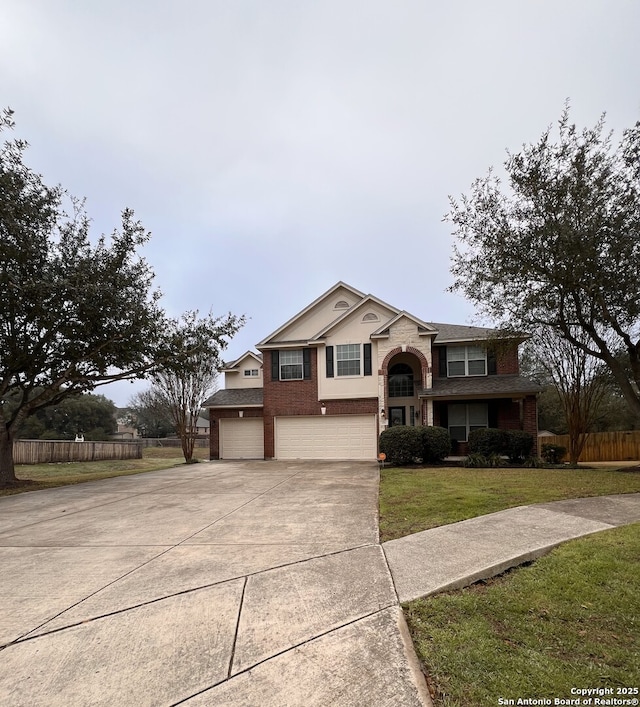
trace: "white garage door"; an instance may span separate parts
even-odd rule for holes
[[[264,445],[263,418],[222,418],[220,422],[220,459],[264,459]]]
[[[275,433],[276,459],[324,459],[347,460],[375,460],[377,451],[376,426],[376,419],[374,415],[346,415],[334,416],[319,416],[276,417]]]

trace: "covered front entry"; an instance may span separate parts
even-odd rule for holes
[[[223,418],[219,420],[220,428],[219,455],[220,459],[264,459],[264,426],[262,417],[251,417],[249,418]]]
[[[318,416],[275,417],[275,459],[313,459],[336,460],[375,460],[377,452],[377,428],[375,415],[335,415]]]

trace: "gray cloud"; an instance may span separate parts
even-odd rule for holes
[[[156,1],[5,0],[0,8],[0,97],[17,112],[18,132],[30,141],[29,163],[76,195],[85,196],[97,231],[111,231],[123,206],[131,206],[154,236],[146,251],[165,296],[165,307],[175,315],[188,308],[246,313],[251,319],[228,353],[232,357],[244,351],[340,279],[427,319],[463,323],[473,316],[469,304],[446,292],[451,244],[450,229],[442,220],[448,197],[466,191],[473,179],[504,160],[506,150],[534,140],[559,116],[566,98],[571,100],[573,120],[591,126],[605,110],[609,127],[619,131],[637,121],[640,110],[638,29],[640,5],[622,0],[541,0],[438,3],[425,0],[301,2],[297,0]],[[132,387],[112,393],[124,405]]]

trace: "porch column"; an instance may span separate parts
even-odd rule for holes
[[[427,399],[422,401],[422,411],[423,409],[422,424],[428,426],[433,426],[434,422],[433,400]]]

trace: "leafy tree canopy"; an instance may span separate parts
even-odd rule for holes
[[[48,187],[41,176],[24,164],[25,141],[6,141],[0,148],[0,484],[15,482],[12,448],[14,438],[24,420],[41,409],[113,381],[143,377],[175,356],[172,325],[159,305],[160,292],[152,288],[153,272],[139,251],[150,237],[130,209],[123,210],[121,225],[108,237],[90,238],[90,221],[82,202],[68,196],[61,187]],[[0,112],[0,131],[13,127],[12,111]]]
[[[181,440],[182,451],[187,463],[191,462],[195,441],[197,420],[205,400],[215,389],[219,368],[221,364],[220,352],[226,348],[229,339],[243,326],[245,319],[231,314],[218,318],[210,314],[200,318],[197,311],[184,313],[181,318],[170,320],[167,330],[169,349],[172,353],[153,374],[153,396],[169,410],[176,431]]]
[[[452,269],[455,280],[451,290],[462,292],[480,311],[507,330],[530,330],[540,326],[552,328],[568,341],[607,364],[631,410],[638,416],[640,407],[640,121],[624,132],[618,145],[614,145],[611,134],[604,133],[604,117],[592,128],[579,131],[569,120],[569,111],[565,108],[555,140],[550,127],[536,144],[524,145],[519,153],[509,153],[505,165],[507,180],[506,185],[492,172],[474,182],[468,195],[450,201],[451,209],[445,218],[454,225],[455,244]]]
[[[74,439],[78,434],[82,434],[86,440],[109,439],[116,431],[116,408],[113,402],[104,396],[86,393],[69,396],[63,399],[59,404],[41,408],[25,420],[18,430],[16,436],[23,439],[35,439],[39,438],[56,439]]]

